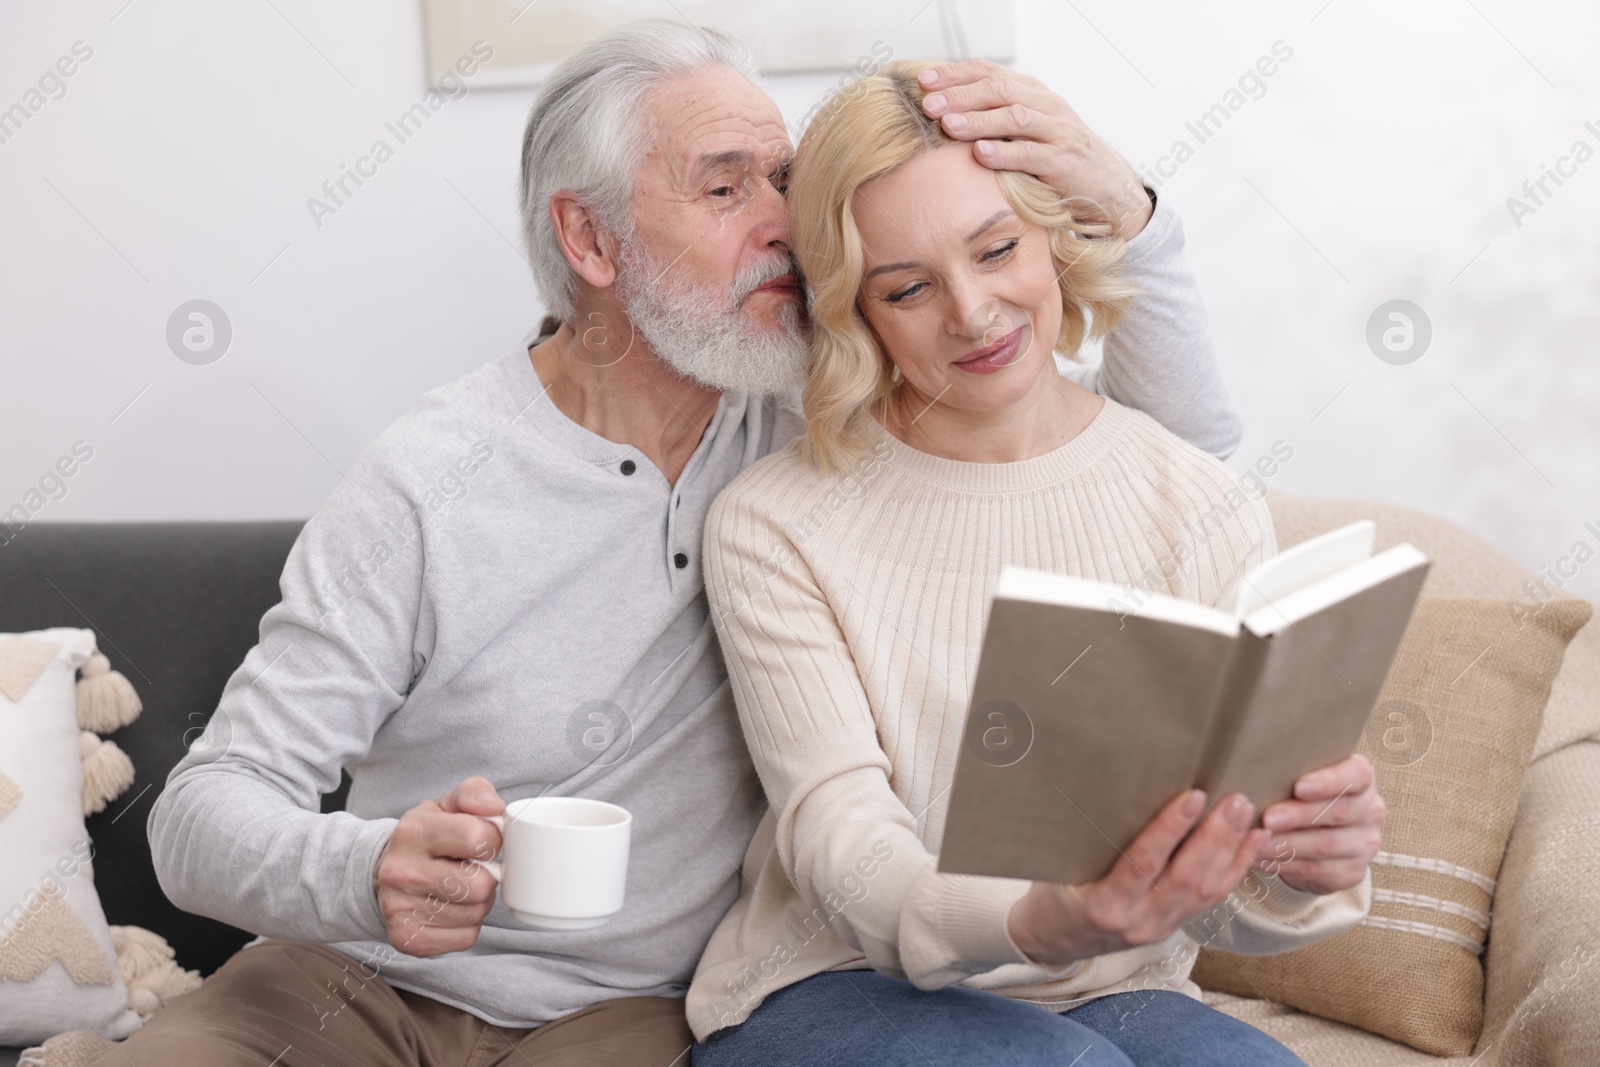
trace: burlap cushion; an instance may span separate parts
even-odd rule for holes
[[[1481,959],[1497,879],[1516,812],[1526,765],[1568,642],[1591,617],[1591,604],[1574,599],[1553,600],[1536,612],[1504,599],[1424,596],[1419,604],[1358,749],[1373,761],[1388,810],[1380,854],[1372,866],[1373,906],[1359,926],[1306,948],[1277,956],[1251,958],[1202,949],[1192,977],[1202,988],[1243,996],[1262,997],[1383,1035],[1438,1056],[1469,1053],[1482,1025],[1484,976]]]

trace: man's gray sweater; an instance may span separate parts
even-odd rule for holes
[[[741,859],[765,803],[747,754],[704,597],[699,556],[703,521],[713,497],[742,469],[802,431],[797,399],[725,394],[690,461],[674,486],[635,448],[599,437],[568,419],[546,396],[523,345],[501,357],[428,394],[364,451],[294,544],[280,582],[282,601],[263,616],[259,642],[228,682],[212,723],[173,772],[148,821],[157,874],[175,904],[266,936],[332,944],[398,987],[425,994],[505,1027],[532,1027],[605,998],[683,994],[711,930],[738,895]],[[390,949],[371,884],[376,860],[400,814],[475,774],[487,777],[507,801],[538,795],[580,795],[618,803],[634,813],[633,846],[623,911],[597,929],[552,933],[523,928],[497,902],[472,950],[424,960]],[[1240,421],[1214,359],[1196,281],[1182,257],[1182,229],[1165,200],[1130,246],[1125,275],[1147,292],[1107,341],[1103,365],[1073,376],[1126,404],[1143,409],[1198,446],[1224,456],[1237,445]],[[354,779],[345,813],[319,814],[321,796],[337,788],[342,768]],[[307,1003],[309,1022],[339,1005]]]

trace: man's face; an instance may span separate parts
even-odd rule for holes
[[[783,329],[784,308],[799,305],[797,281],[791,268],[742,295],[733,290],[737,277],[780,262],[790,268],[788,222],[783,193],[793,150],[779,110],[769,96],[738,73],[719,65],[675,76],[656,88],[647,99],[645,126],[654,136],[636,180],[633,208],[636,232],[655,261],[683,274],[695,288],[729,294],[746,324],[768,333]]]

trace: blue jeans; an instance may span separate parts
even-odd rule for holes
[[[1107,995],[1059,1015],[1020,1000],[956,986],[924,992],[907,981],[864,970],[825,972],[775,992],[741,1025],[718,1031],[693,1048],[693,1067],[984,1067],[1305,1067],[1302,1061],[1270,1036],[1182,994],[1164,989]]]

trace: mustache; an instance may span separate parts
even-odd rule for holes
[[[778,253],[771,259],[755,264],[740,271],[734,280],[731,293],[734,306],[741,305],[751,292],[763,285],[775,279],[791,273],[799,276],[798,266],[792,253]]]

